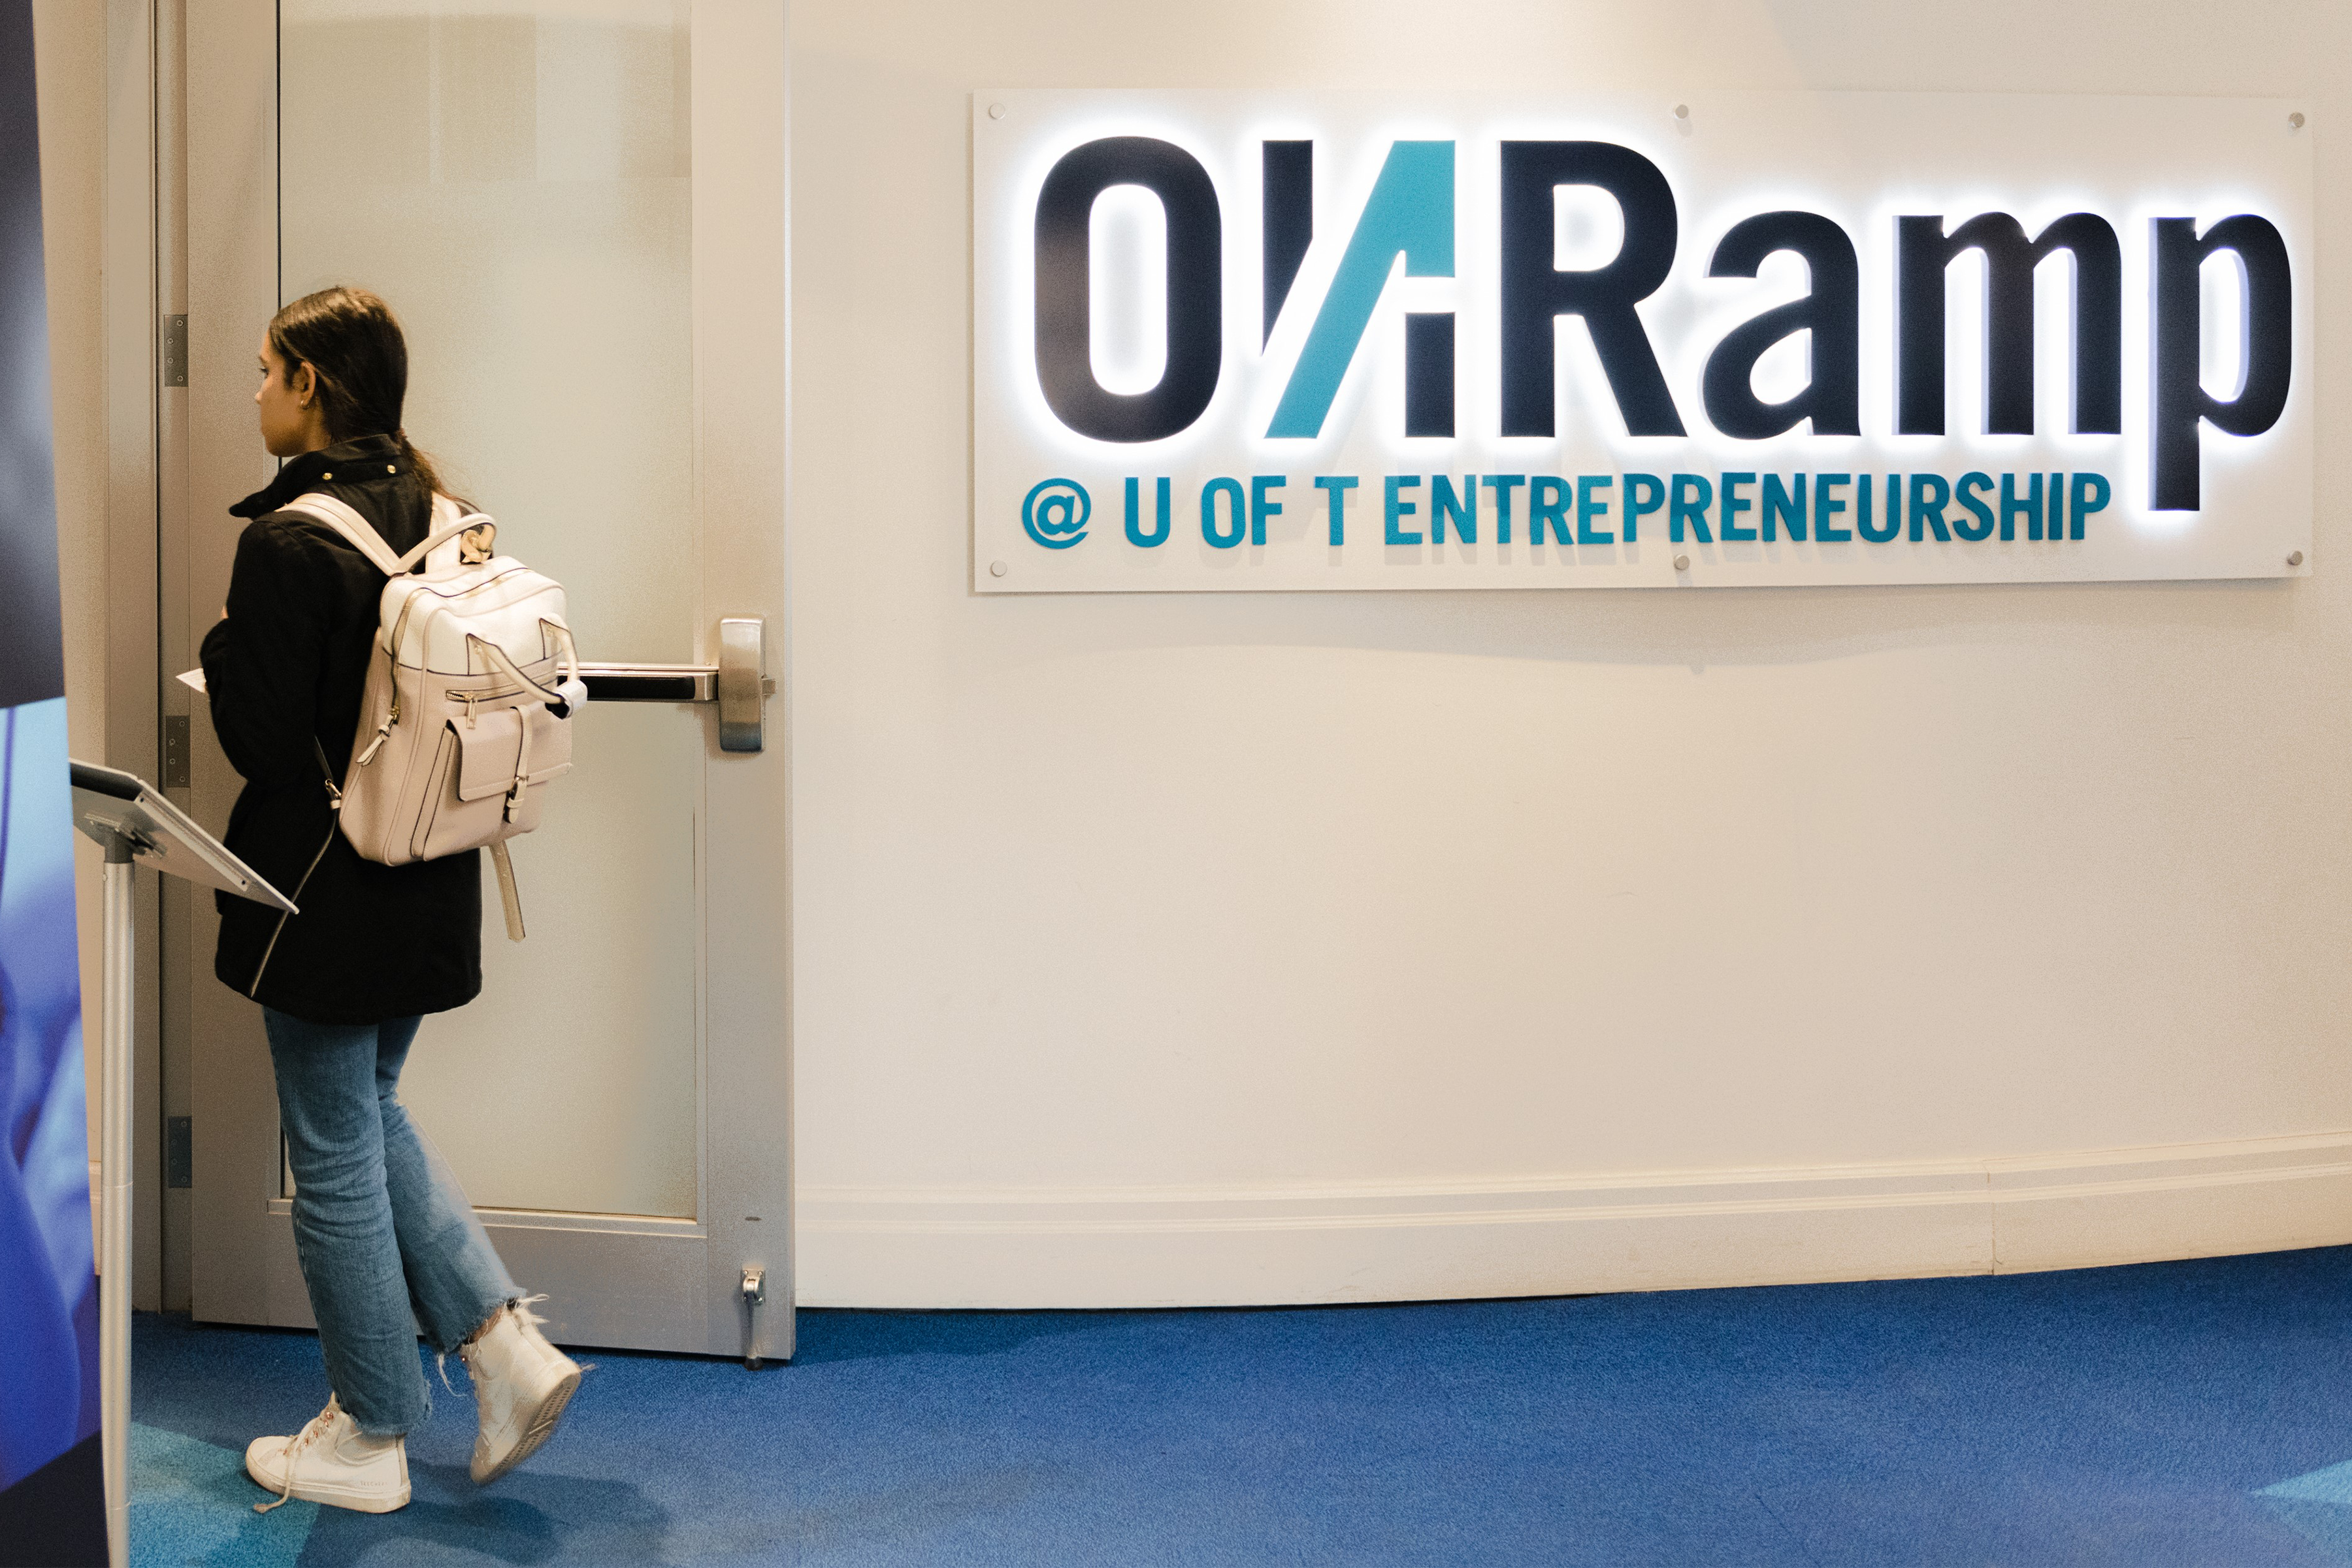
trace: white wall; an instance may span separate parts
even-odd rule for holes
[[[2322,410],[2316,574],[2303,584],[1631,594],[974,597],[969,593],[968,92],[974,85],[1430,88],[1872,89],[2296,96],[2318,137],[2319,258],[2351,244],[2352,8],[2310,0],[1917,6],[1678,0],[1605,5],[797,1],[794,9],[793,629],[797,1108],[803,1301],[938,1305],[1304,1300],[1568,1290],[2029,1267],[2352,1240],[2352,552],[2345,549],[2347,271],[2308,276],[2320,351],[2296,375]]]

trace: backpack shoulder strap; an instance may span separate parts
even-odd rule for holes
[[[481,514],[457,515],[459,509],[446,497],[435,497],[432,517],[436,525],[425,539],[404,554],[395,554],[370,522],[354,509],[335,497],[320,492],[307,492],[277,510],[298,512],[325,522],[389,577],[408,574],[436,548],[488,521]]]
[[[305,515],[328,525],[387,576],[399,574],[406,570],[400,559],[362,515],[337,498],[320,492],[306,492],[277,510]]]

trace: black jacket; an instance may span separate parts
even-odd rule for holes
[[[230,510],[252,520],[238,542],[225,617],[205,636],[201,653],[214,725],[229,761],[247,781],[229,818],[227,847],[300,906],[292,917],[224,893],[215,973],[223,983],[272,1008],[314,1023],[362,1024],[455,1008],[479,994],[482,892],[478,851],[395,868],[363,860],[336,827],[319,752],[340,783],[350,759],[385,576],[323,522],[274,510],[309,490],[325,491],[358,510],[396,552],[411,548],[426,535],[431,498],[387,435],[342,443],[288,462],[271,485]]]

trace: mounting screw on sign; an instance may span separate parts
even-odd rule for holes
[[[1024,529],[1034,542],[1045,548],[1058,550],[1070,548],[1082,541],[1091,512],[1091,499],[1085,487],[1071,479],[1058,478],[1043,480],[1032,488],[1023,502],[1021,517]]]

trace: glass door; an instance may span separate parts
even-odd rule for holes
[[[402,316],[413,359],[404,425],[456,491],[499,521],[499,546],[563,583],[583,658],[601,668],[543,827],[513,846],[530,939],[513,944],[488,921],[481,998],[425,1023],[404,1079],[404,1098],[461,1177],[520,1283],[549,1293],[559,1335],[577,1342],[789,1355],[789,1206],[783,737],[761,685],[760,630],[782,617],[784,46],[778,7],[736,0],[189,0],[190,596],[202,603],[207,569],[224,576],[236,530],[219,510],[269,471],[249,429],[230,447],[253,346],[277,304],[337,282],[375,290]],[[236,1186],[192,1204],[194,1311],[202,1320],[306,1321],[279,1169],[255,1223],[244,1174],[254,1139],[275,1143],[274,1102],[197,1110],[198,1170],[215,1143]],[[207,995],[194,1010],[196,1080],[257,1047],[250,1004]],[[200,216],[206,180],[244,195],[245,225]],[[200,74],[198,49],[234,58],[233,35],[270,58]],[[197,779],[199,804],[224,816],[235,778]],[[763,1270],[767,1309],[744,1301],[744,1268]],[[732,681],[735,707],[723,747],[717,699]],[[202,1259],[250,1256],[240,1279]]]
[[[693,464],[694,383],[690,17],[668,0],[523,9],[508,3],[355,6],[347,0],[283,0],[279,6],[278,272],[285,299],[343,282],[373,289],[399,312],[413,348],[407,427],[459,493],[499,520],[499,546],[563,583],[585,658],[690,660],[699,611]],[[482,1206],[697,1216],[695,826],[700,815],[701,716],[678,705],[590,705],[575,730],[583,758],[546,829],[514,845],[530,941],[486,942],[482,998],[431,1026],[405,1083],[408,1102]],[[544,1115],[517,1123],[513,1106],[536,1102]]]

